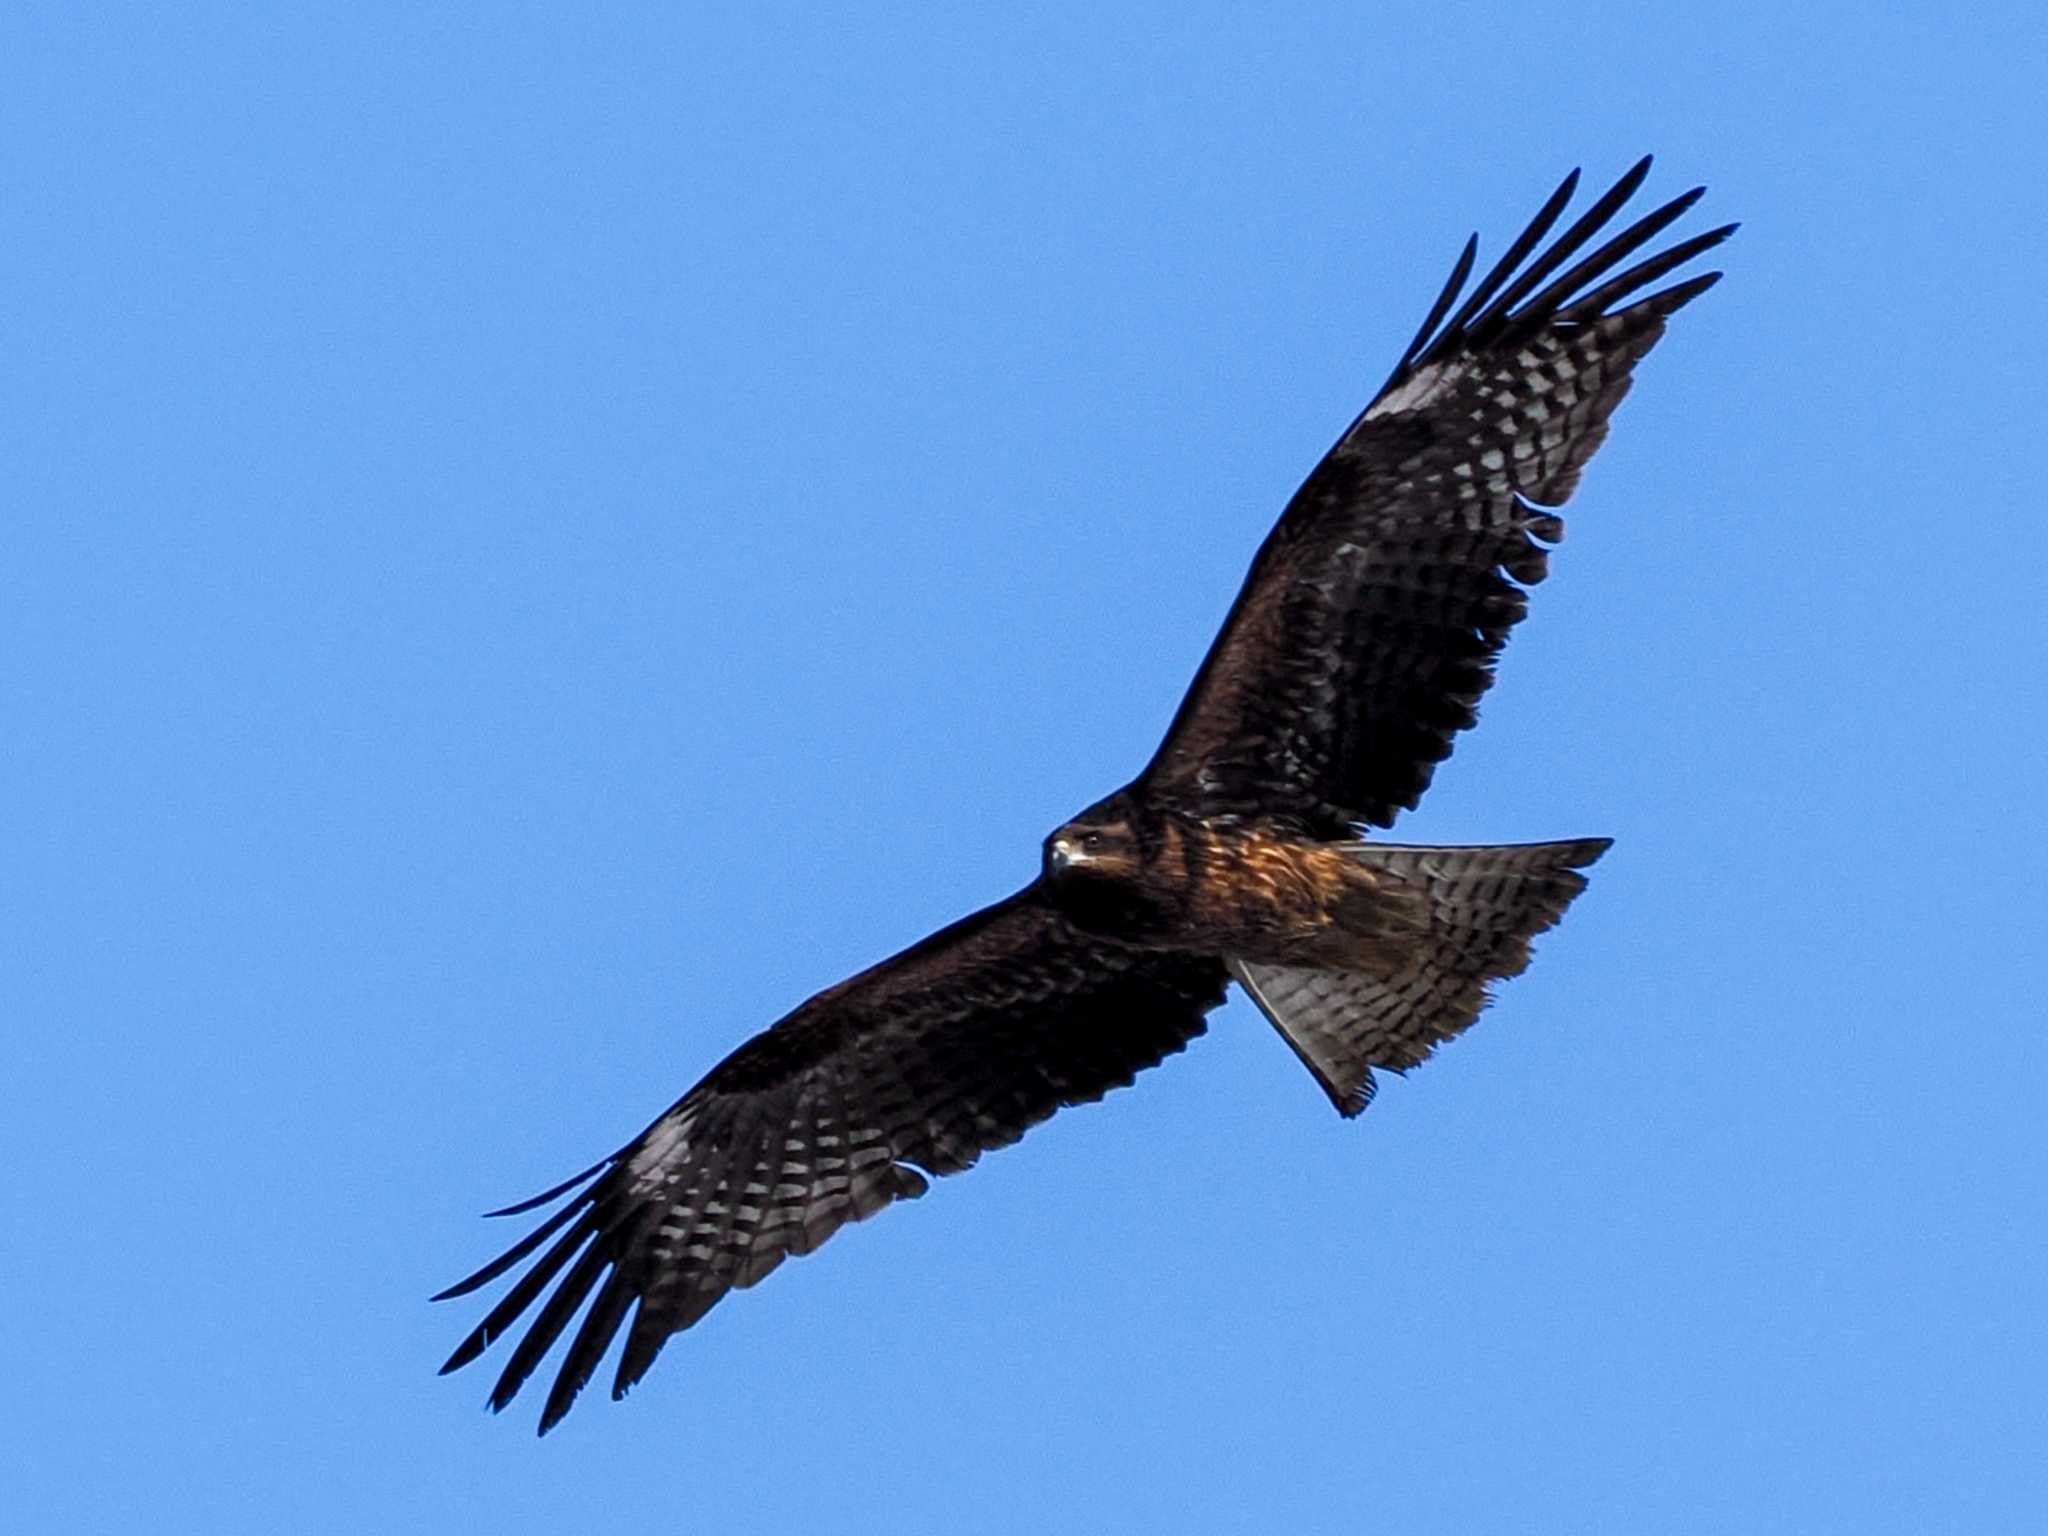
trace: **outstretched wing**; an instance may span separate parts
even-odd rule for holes
[[[1415,804],[1458,731],[1471,725],[1509,631],[1526,610],[1525,587],[1542,579],[1562,522],[1538,508],[1567,501],[1631,381],[1631,370],[1661,336],[1667,317],[1719,279],[1709,272],[1638,299],[1635,295],[1727,237],[1733,224],[1681,242],[1630,267],[1623,264],[1698,200],[1696,187],[1571,262],[1635,192],[1649,169],[1647,157],[1546,249],[1530,258],[1572,197],[1575,171],[1452,315],[1473,265],[1475,236],[1388,383],[1301,486],[1269,538],[1143,781],[1210,814],[1291,812],[1318,821],[1387,824]]]
[[[494,1411],[507,1405],[592,1293],[539,1421],[543,1434],[567,1411],[637,1302],[612,1390],[620,1397],[644,1374],[669,1336],[696,1323],[728,1290],[753,1285],[790,1254],[810,1252],[841,1226],[927,1189],[926,1175],[959,1172],[1064,1106],[1093,1101],[1187,1044],[1223,997],[1227,977],[1220,962],[1142,953],[1080,935],[1031,887],[814,998],[736,1051],[627,1147],[575,1179],[497,1215],[529,1211],[581,1187],[580,1192],[506,1253],[435,1299],[465,1295],[540,1255],[447,1361],[444,1373],[473,1361],[553,1287],[513,1351],[489,1399]]]

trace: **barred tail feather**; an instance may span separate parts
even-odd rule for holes
[[[1231,971],[1347,1118],[1362,1111],[1375,1092],[1374,1067],[1403,1072],[1470,1025],[1489,1000],[1489,983],[1519,974],[1530,959],[1530,940],[1554,925],[1587,882],[1581,873],[1610,846],[1607,839],[1489,847],[1424,847],[1373,842],[1356,844],[1352,854],[1362,863],[1426,891],[1430,926],[1393,971],[1324,970],[1232,961]]]

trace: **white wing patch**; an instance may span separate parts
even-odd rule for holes
[[[689,1134],[696,1120],[696,1109],[692,1107],[661,1119],[647,1134],[643,1143],[627,1161],[626,1171],[631,1181],[630,1187],[636,1196],[646,1197],[661,1194],[677,1181],[677,1171],[686,1164],[689,1154]]]
[[[1386,415],[1417,410],[1425,407],[1453,387],[1468,370],[1469,360],[1462,356],[1424,366],[1395,388],[1373,403],[1361,419],[1369,421]]]

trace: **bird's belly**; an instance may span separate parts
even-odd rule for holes
[[[1229,834],[1215,836],[1192,866],[1187,933],[1199,938],[1203,952],[1255,962],[1377,972],[1396,969],[1417,934],[1418,915],[1413,893],[1404,888],[1387,888],[1341,845],[1235,828]]]

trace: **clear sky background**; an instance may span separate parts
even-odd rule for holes
[[[2048,1504],[2048,1165],[2043,812],[2044,25],[2035,6],[1445,4],[984,8],[8,5],[0,22],[0,1201],[0,1441],[9,1529],[67,1531],[2035,1531]],[[1471,228],[1496,252],[1573,163],[1605,181],[1653,149],[1652,196],[1711,184],[1688,230],[1739,217],[1723,283],[1646,364],[1484,714],[1402,835],[1440,841],[1616,836],[1590,892],[1480,1027],[1346,1124],[1248,1004],[1233,1000],[1188,1054],[727,1302],[619,1406],[596,1391],[543,1443],[531,1399],[487,1418],[488,1372],[433,1373],[480,1309],[425,1301],[515,1234],[475,1219],[617,1146],[737,1042],[824,986],[1029,878],[1042,833],[1143,763],[1285,497],[1387,371]]]

